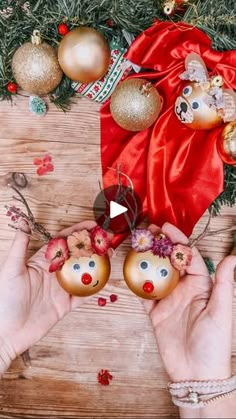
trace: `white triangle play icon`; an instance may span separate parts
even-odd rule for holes
[[[128,208],[125,207],[121,205],[114,201],[110,201],[110,218],[112,219],[128,211]]]

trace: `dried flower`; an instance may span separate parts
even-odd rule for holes
[[[108,370],[105,370],[101,369],[97,376],[97,378],[98,382],[102,385],[109,385],[111,380],[112,380],[113,376],[110,374]]]
[[[145,229],[137,229],[133,232],[131,240],[132,246],[133,249],[138,252],[144,252],[149,250],[152,248],[154,239],[154,236],[149,230]]]
[[[187,268],[191,263],[192,259],[192,249],[189,247],[181,244],[177,244],[173,246],[173,250],[171,254],[171,264],[178,270],[183,270]]]
[[[168,238],[164,237],[158,238],[158,237],[154,239],[152,251],[153,254],[162,258],[166,258],[166,257],[170,256],[173,250],[173,245],[172,241]]]
[[[110,298],[111,303],[113,303],[117,301],[118,300],[118,296],[116,294],[112,294],[111,293]]]
[[[49,241],[49,242],[46,249],[45,258],[51,262],[49,269],[49,272],[53,272],[57,271],[61,269],[64,263],[69,257],[69,250],[67,244],[67,242],[65,238],[54,238]]]
[[[77,232],[75,232],[67,238],[67,242],[69,249],[71,255],[76,258],[83,257],[90,257],[93,253],[92,247],[91,246],[91,242],[90,235],[88,231],[84,229],[84,230]]]
[[[99,297],[98,300],[98,305],[101,306],[105,306],[107,301],[106,300],[105,298],[101,297]]]
[[[37,158],[34,159],[34,165],[39,166],[37,170],[38,177],[46,174],[49,172],[53,172],[54,171],[54,167],[52,163],[52,157],[48,155],[46,155],[43,159]]]
[[[17,222],[20,218],[21,217],[19,213],[21,210],[15,206],[10,206],[12,207],[7,207],[7,211],[6,216],[11,218],[12,223],[13,222]]]
[[[93,228],[90,233],[91,241],[92,248],[94,252],[100,256],[101,256],[107,253],[109,249],[110,245],[110,241],[108,235],[101,227],[97,226]]]

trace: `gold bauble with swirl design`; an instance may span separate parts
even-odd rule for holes
[[[58,59],[61,67],[66,76],[72,80],[84,83],[89,83],[97,80],[103,77],[108,70],[111,60],[111,53],[109,45],[107,41],[102,34],[93,28],[85,27],[80,27],[72,30],[63,38],[59,46],[58,53]]]
[[[63,74],[58,62],[56,51],[52,46],[42,41],[39,31],[34,31],[31,42],[27,42],[17,49],[12,60],[12,69],[14,77],[18,85],[24,90],[32,94],[39,95],[47,94],[51,92],[60,84]]]
[[[123,128],[130,131],[141,131],[151,126],[157,119],[161,111],[162,103],[161,97],[155,87],[144,79],[138,78],[133,78],[121,82],[112,95],[110,107],[111,113],[117,124]]]

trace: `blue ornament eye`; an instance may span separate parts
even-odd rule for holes
[[[75,271],[79,271],[80,269],[80,265],[77,263],[73,265],[73,270]]]
[[[95,266],[95,262],[94,261],[90,261],[89,263],[89,267],[92,268],[96,267]]]
[[[161,267],[162,268],[158,268],[157,271],[158,276],[162,278],[166,278],[167,277],[169,273],[168,269]]]
[[[187,97],[191,95],[190,94],[192,93],[192,87],[190,86],[186,86],[183,90],[183,95]]]
[[[140,265],[141,270],[146,270],[148,268],[149,264],[147,261],[142,261],[141,260]]]
[[[201,106],[200,105],[197,101],[194,101],[192,104],[192,109],[196,110],[197,109]]]

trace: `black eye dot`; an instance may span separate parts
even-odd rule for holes
[[[160,270],[160,273],[162,277],[166,277],[168,274],[168,270],[164,268]]]
[[[94,261],[90,261],[89,263],[89,267],[93,268],[94,266],[95,268],[95,262]]]
[[[140,264],[141,269],[147,269],[148,265],[149,264],[145,261],[142,261]]]
[[[194,109],[198,109],[199,107],[199,103],[197,102],[193,102],[192,105],[193,110]]]
[[[74,264],[73,267],[74,270],[76,271],[80,270],[80,265],[78,264]]]

